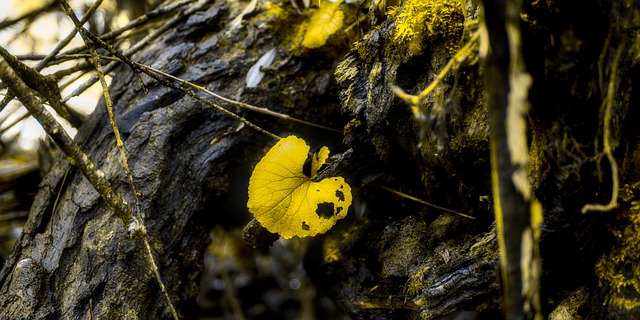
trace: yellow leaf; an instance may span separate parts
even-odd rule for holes
[[[312,49],[321,47],[327,42],[328,38],[342,27],[344,18],[344,13],[339,8],[342,1],[338,0],[337,1],[324,4],[311,18],[306,32],[303,39],[302,46]]]
[[[311,167],[311,176],[312,180],[316,176],[318,171],[321,167],[324,163],[325,164],[330,152],[328,148],[324,145],[319,151],[318,153],[313,155]]]
[[[314,182],[303,173],[303,166],[310,148],[303,139],[293,136],[289,136],[276,143],[260,161],[255,168],[249,181],[249,191],[248,208],[258,222],[270,232],[279,234],[285,238],[313,236],[324,233],[330,229],[338,220],[345,217],[352,201],[351,188],[342,177],[327,178],[319,182]],[[323,146],[318,155],[312,157],[312,177],[329,156],[329,149]]]

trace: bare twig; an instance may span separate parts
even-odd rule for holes
[[[179,23],[184,17],[184,16],[197,11],[206,5],[206,1],[199,1],[201,2],[186,10],[185,10],[184,14],[173,18],[161,27],[153,32],[124,52],[124,55],[129,56],[133,54],[149,44],[153,40]],[[67,101],[83,92],[99,80],[97,76],[94,76],[74,90],[71,94],[64,98],[63,101]],[[107,74],[117,67],[118,63],[112,62],[104,67],[104,73]]]
[[[16,118],[8,124],[0,128],[0,135],[4,134],[6,131],[10,129],[17,124],[26,119],[30,117],[30,114],[27,112]],[[4,121],[1,123],[4,124]]]
[[[107,82],[100,63],[98,54],[93,47],[89,47],[92,57],[92,61],[99,76],[101,85],[103,90],[103,94],[110,121],[116,141],[116,145],[119,151],[121,158],[124,171],[127,178],[135,200],[136,200],[136,208],[138,208],[138,193],[134,183],[130,167],[129,166],[124,144],[121,138],[118,126],[117,126],[113,109],[113,103],[110,96]],[[136,211],[140,218],[140,214],[137,209]],[[87,40],[88,47],[90,44]]]
[[[167,5],[159,7],[131,21],[124,26],[120,28],[105,34],[100,37],[106,41],[113,39],[115,39],[125,32],[136,28],[143,25],[148,22],[153,20],[159,17],[163,17],[165,14],[170,13],[183,7],[187,5],[197,1],[198,0],[185,0],[176,2],[170,1],[166,1]]]
[[[66,89],[68,87],[73,84],[81,78],[86,75],[91,71],[87,70],[85,71],[80,73],[76,75],[68,81],[67,82],[62,84],[59,86],[61,91]]]
[[[49,61],[53,58],[72,40],[75,35],[76,31],[73,30],[61,41],[57,44],[55,48],[42,60],[35,66],[34,70],[40,71],[47,65]],[[104,0],[97,0],[87,11],[84,15],[80,23],[83,24],[88,21],[88,20],[95,11],[101,4]]]
[[[49,101],[52,108],[61,116],[74,125],[79,125],[78,121],[71,116],[66,105],[60,101],[61,99],[60,92],[57,83],[57,79],[50,75],[46,76],[31,68],[26,65],[19,60],[2,47],[0,47],[0,54],[3,58],[19,76],[30,88],[36,91]],[[13,93],[9,92],[5,98],[5,100]]]
[[[123,168],[133,194],[136,204],[136,210],[138,218],[144,223],[144,218],[138,208],[138,193],[133,180],[132,173],[129,166],[124,144],[120,135],[113,111],[113,103],[110,97],[107,81],[106,83],[104,72],[100,63],[100,58],[94,48],[94,44],[106,45],[106,43],[100,43],[100,39],[91,35],[90,33],[83,29],[65,0],[61,0],[64,10],[74,22],[78,31],[90,52],[93,64],[97,72],[103,89],[103,93],[111,125],[114,132],[117,147],[121,157]],[[146,249],[146,253],[157,281],[166,300],[172,315],[175,320],[179,319],[178,315],[162,280],[147,238],[143,235],[142,239]],[[122,59],[113,48],[107,45],[110,52]],[[128,63],[136,70],[130,61]]]
[[[61,4],[66,15],[71,19],[77,30],[81,35],[85,43],[89,40],[94,43],[94,44],[103,48],[110,52],[113,55],[117,57],[123,62],[130,66],[139,80],[142,85],[143,82],[139,75],[138,71],[133,64],[130,59],[121,53],[112,46],[102,40],[98,37],[94,35],[83,27],[81,21],[76,17],[74,12],[66,0],[60,0],[60,4]]]
[[[75,31],[71,31],[63,40],[58,43],[54,49],[37,64],[33,69],[38,72],[45,68],[54,57],[72,40],[75,35]],[[87,11],[81,22],[83,24],[85,23],[100,5],[104,0],[97,0]],[[14,98],[13,95],[8,94],[0,103],[0,111]],[[47,6],[47,9],[51,9],[50,7],[56,4],[56,1],[52,1],[50,5]],[[63,113],[60,115],[64,117]],[[59,77],[54,79],[60,79]],[[60,97],[57,98],[60,100]]]
[[[617,207],[617,202],[619,191],[619,187],[618,166],[613,154],[611,143],[611,132],[612,112],[615,94],[616,76],[618,65],[624,47],[626,46],[624,40],[616,52],[612,62],[605,105],[603,124],[603,145],[604,151],[610,164],[612,179],[612,194],[609,203],[605,204],[586,204],[581,210],[582,213],[586,213],[590,211],[608,211]]]
[[[180,319],[179,318],[175,308],[172,303],[167,290],[163,282],[156,263],[149,243],[146,237],[142,238],[146,251],[148,257],[153,270],[156,281],[159,285],[160,289],[168,303],[172,317],[176,320]]]
[[[256,125],[244,118],[212,102],[207,100],[191,91],[174,84],[167,80],[157,75],[156,72],[141,64],[134,62],[118,52],[112,47],[81,27],[78,23],[77,18],[71,14],[70,16],[83,36],[87,36],[88,39],[101,46],[107,47],[109,51],[120,59],[124,61],[136,72],[143,72],[166,86],[182,92],[197,100],[202,102],[235,119],[244,123],[255,130],[264,134],[276,140],[282,139],[281,137],[270,132]],[[70,13],[73,12],[66,2],[63,0],[61,2],[66,9],[65,10]],[[74,95],[73,93],[66,99]],[[107,66],[104,71],[106,73]],[[87,84],[91,82],[91,80],[87,82]]]
[[[342,131],[337,129],[321,125],[300,119],[292,117],[291,116],[273,111],[266,108],[258,107],[252,105],[227,98],[210,91],[203,87],[166,73],[148,66],[139,64],[141,69],[147,69],[162,75],[173,80],[208,94],[218,99],[231,104],[236,105],[242,108],[263,114],[269,115],[275,117],[285,120],[295,122],[306,125],[315,127],[333,132],[342,133]]]
[[[94,187],[105,201],[108,207],[115,212],[116,216],[131,230],[143,232],[137,227],[138,223],[134,218],[128,205],[121,195],[114,192],[110,183],[103,172],[97,168],[94,164],[49,112],[45,109],[41,103],[35,96],[31,90],[5,60],[4,58],[0,58],[0,79],[15,93],[18,98],[27,109],[38,121],[47,133],[56,143],[67,156],[71,164],[80,169],[83,174]]]
[[[76,65],[69,68],[60,70],[53,73],[54,77],[58,79],[62,79],[63,77],[68,76],[77,72],[82,71],[90,70],[91,69],[89,65],[82,63],[80,63]],[[89,56],[91,55],[86,55]]]
[[[40,66],[50,66],[52,61],[62,61],[91,57],[87,54],[75,54],[83,51],[87,47],[80,47],[69,50],[62,54],[58,54],[61,49],[75,36],[76,30],[74,29],[64,40],[60,42],[52,52],[48,56],[38,55],[24,55],[17,57],[21,60],[43,60],[36,66],[36,70],[40,71]],[[107,41],[115,39],[127,31],[140,26],[169,12],[171,12],[197,0],[185,0],[180,2],[170,3],[167,6],[161,7],[135,19],[123,27],[100,36],[102,40]],[[78,70],[85,70],[90,67],[88,63],[81,63],[71,68],[55,72],[54,76],[59,79]],[[102,0],[100,0],[90,7],[85,14],[80,22],[84,24],[99,5]],[[95,76],[91,84],[84,88],[80,93],[90,86],[99,79]],[[109,65],[105,73],[110,72],[116,65]],[[103,55],[102,58],[114,61],[120,61],[119,59],[110,57],[106,58]],[[136,51],[128,50],[125,54],[131,54]]]
[[[198,0],[184,0],[179,2],[175,2],[168,0],[166,6],[162,6],[139,17],[131,21],[122,27],[107,33],[100,35],[100,38],[105,41],[121,38],[121,35],[127,31],[140,27],[149,22],[157,18],[177,10]],[[86,48],[84,46],[70,49],[63,54],[73,54],[85,52]],[[137,32],[137,28],[134,32]]]
[[[50,1],[45,5],[39,8],[32,11],[26,13],[19,17],[14,19],[6,20],[0,22],[0,30],[1,30],[16,24],[24,20],[32,20],[41,14],[49,11],[56,5],[56,1]]]
[[[342,131],[338,129],[325,126],[290,116],[286,114],[276,112],[267,108],[254,106],[250,104],[227,98],[208,90],[201,86],[174,76],[152,67],[132,61],[142,72],[146,74],[153,73],[157,74],[193,88],[197,90],[205,93],[215,98],[251,111],[275,117],[286,121],[290,121],[334,132],[341,133]],[[61,70],[55,73],[56,78],[60,78],[64,75],[68,75],[81,70],[86,70],[86,65],[77,65],[70,68]],[[72,59],[92,59],[92,54],[63,54],[56,57],[61,60]],[[101,55],[98,57],[103,60],[120,61],[118,58]],[[38,59],[38,56],[20,56],[20,58],[34,59]],[[75,79],[64,85],[66,86],[76,81]]]
[[[202,97],[191,90],[183,88],[159,76],[152,70],[148,67],[142,64],[134,63],[140,70],[154,79],[166,86],[184,93],[189,96],[214,108],[230,117],[242,122],[246,125],[257,131],[266,135],[276,140],[283,138],[262,128],[249,121],[243,117],[236,114]]]
[[[399,191],[390,188],[385,186],[379,185],[377,185],[381,188],[392,193],[407,199],[417,202],[436,209],[455,214],[470,219],[475,220],[476,218],[472,216],[455,211],[441,206],[436,205],[415,197]]]

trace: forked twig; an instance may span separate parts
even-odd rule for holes
[[[72,40],[75,35],[75,31],[71,31],[63,40],[58,43],[54,49],[37,64],[34,68],[35,71],[40,71],[45,68],[52,59]],[[81,25],[82,24],[86,23],[91,16],[104,0],[97,0],[87,11],[81,21]],[[8,93],[0,103],[0,110],[4,108],[14,97],[14,96]],[[51,4],[52,5],[56,4],[54,0]]]

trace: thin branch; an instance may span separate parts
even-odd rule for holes
[[[24,20],[32,20],[41,14],[52,10],[52,8],[56,5],[56,1],[51,1],[43,6],[37,9],[24,14],[19,17],[14,19],[6,20],[0,22],[0,30],[1,30],[16,24]]]
[[[7,131],[22,121],[30,117],[30,114],[27,112],[16,118],[8,124],[0,128],[0,135],[4,134]],[[4,124],[4,122],[1,123]]]
[[[144,47],[148,46],[150,42],[178,24],[185,16],[197,11],[204,7],[208,3],[205,1],[201,1],[201,2],[184,11],[184,15],[180,15],[175,17],[159,28],[125,51],[123,55],[129,56],[137,52]],[[78,95],[86,90],[99,80],[97,76],[94,76],[74,90],[71,94],[64,98],[63,101],[67,101],[73,97]],[[107,74],[117,67],[119,63],[113,62],[103,68],[105,74]]]
[[[157,18],[165,15],[196,1],[198,0],[186,0],[174,3],[173,1],[167,0],[168,4],[166,6],[162,6],[139,17],[131,21],[124,26],[120,28],[104,34],[100,35],[100,38],[105,41],[122,38],[120,36],[125,32],[141,26]],[[74,54],[84,52],[86,48],[85,46],[70,49],[64,53],[66,54]],[[138,32],[137,28],[134,32]]]
[[[225,97],[208,90],[205,88],[175,76],[166,73],[155,68],[132,61],[137,66],[145,73],[152,72],[161,75],[205,93],[225,102],[235,105],[248,110],[267,115],[282,119],[286,121],[290,121],[338,133],[342,133],[342,130],[336,129],[300,119],[284,114],[273,111],[263,107],[258,107],[245,103],[231,99]],[[82,70],[86,70],[87,66],[83,64],[78,64],[76,66],[53,73],[57,79],[62,77]],[[68,60],[75,59],[92,59],[92,54],[62,54],[57,57],[59,59]],[[98,57],[103,60],[120,61],[118,58],[101,55]],[[19,56],[21,58],[38,59],[38,56]]]
[[[88,64],[82,63],[80,63],[76,65],[69,68],[60,70],[53,73],[53,76],[57,78],[58,79],[62,79],[62,78],[70,75],[80,71],[84,71],[91,70],[91,68]],[[91,55],[86,55],[89,56]]]
[[[156,263],[149,243],[146,237],[143,237],[143,242],[145,246],[146,252],[153,270],[156,281],[158,283],[163,294],[168,303],[172,316],[175,320],[179,319],[177,312],[168,294],[168,292],[162,280]]]
[[[464,214],[444,207],[433,204],[418,198],[396,190],[390,188],[385,186],[379,185],[377,185],[381,188],[392,193],[404,198],[417,202],[436,209],[455,214],[470,219],[475,220],[476,218],[470,215]]]
[[[610,76],[607,93],[603,124],[603,145],[604,151],[610,164],[612,179],[612,194],[608,204],[586,204],[581,210],[582,213],[586,213],[590,211],[609,211],[617,207],[617,202],[619,191],[619,176],[617,163],[613,155],[611,144],[611,131],[612,111],[614,102],[615,92],[616,77],[618,65],[625,44],[624,40],[617,50],[611,67]]]
[[[118,29],[112,31],[101,36],[101,40],[102,39],[106,41],[113,39],[115,39],[126,31],[131,30],[143,25],[148,22],[172,12],[194,2],[198,0],[184,0],[179,2],[167,1],[165,2],[169,3],[165,6],[162,6],[143,15],[131,21],[124,26]]]
[[[33,68],[37,71],[41,71],[47,65],[49,61],[53,58],[73,39],[76,33],[75,28],[61,41],[57,44],[55,48],[41,61]],[[87,22],[91,16],[97,9],[101,4],[104,0],[97,0],[87,11],[80,22],[81,25]]]
[[[197,100],[202,102],[237,120],[258,131],[276,140],[282,139],[281,137],[270,132],[256,125],[244,118],[230,111],[225,109],[218,105],[199,96],[192,91],[180,87],[160,77],[152,71],[146,70],[146,74],[168,87],[181,91]],[[134,62],[119,52],[114,48],[86,30],[80,25],[71,8],[65,0],[60,1],[66,13],[73,21],[78,31],[81,33],[82,37],[90,40],[94,43],[104,48],[124,62],[137,74],[143,70],[143,65]],[[97,76],[93,76],[91,80],[85,83],[85,85],[91,85],[96,82],[92,80]],[[138,50],[141,43],[131,48],[125,54],[133,49]],[[78,90],[77,88],[70,96],[64,99],[64,101],[75,95]],[[107,69],[112,65],[115,66],[113,63],[104,68],[104,74],[108,73]],[[195,10],[198,6],[190,8]],[[175,18],[173,21],[178,22]],[[82,91],[86,90],[85,87]]]
[[[129,231],[141,231],[137,227],[137,222],[132,215],[128,205],[121,195],[114,192],[110,183],[103,172],[97,168],[89,158],[48,111],[44,108],[42,104],[35,96],[30,88],[23,82],[15,71],[11,67],[4,58],[0,58],[0,79],[15,93],[17,97],[27,109],[38,121],[47,133],[61,149],[65,153],[71,164],[79,168],[84,175],[99,193],[110,209],[114,211],[117,217],[123,222],[125,226],[129,226]]]
[[[125,151],[125,147],[120,134],[119,129],[116,123],[115,116],[113,110],[113,103],[110,96],[107,82],[100,63],[98,54],[93,47],[89,47],[92,57],[92,61],[99,76],[101,85],[103,90],[103,94],[110,121],[116,140],[116,145],[119,151],[121,158],[124,171],[127,178],[135,200],[136,200],[136,208],[138,208],[138,193],[133,180],[132,174]],[[88,39],[86,44],[90,46]]]
[[[203,87],[166,73],[148,66],[139,64],[142,69],[148,69],[180,83],[187,85],[195,89],[206,93],[218,99],[231,104],[236,105],[242,108],[263,114],[298,123],[338,133],[342,133],[342,130],[337,129],[321,125],[300,119],[296,118],[261,107],[257,107],[252,105],[227,98],[210,91]]]
[[[167,6],[162,6],[139,17],[131,21],[126,25],[118,29],[104,34],[99,37],[103,40],[106,41],[122,38],[120,36],[127,31],[141,26],[157,18],[181,8],[198,0],[186,0],[174,3],[169,0]],[[42,55],[28,54],[17,56],[21,60],[43,60],[36,66],[36,70],[40,71],[42,67],[51,66],[50,61],[64,61],[70,59],[75,59],[84,56],[89,56],[86,54],[76,54],[87,50],[84,46],[70,49],[63,54],[58,54],[60,50],[66,46],[71,39],[75,36],[76,31],[75,28],[64,40],[63,39],[49,55]],[[87,21],[103,0],[100,0],[92,5],[85,13],[81,21],[82,25]],[[130,54],[135,52],[128,51],[124,54]],[[85,64],[82,68],[86,68],[89,64]],[[109,71],[113,69],[113,67],[109,67]],[[114,59],[116,62],[121,60]],[[131,32],[128,36],[132,36]],[[135,32],[139,31],[136,28]]]
[[[65,83],[60,85],[60,89],[61,91],[66,89],[68,87],[73,84],[81,78],[86,75],[91,71],[89,70],[85,70],[85,71],[78,74]]]
[[[47,66],[50,60],[51,60],[72,40],[75,35],[75,30],[73,30],[61,41],[57,44],[55,48],[36,65],[33,69],[37,72],[39,72]],[[83,24],[85,23],[100,5],[104,0],[97,0],[87,11],[81,22]],[[14,98],[13,95],[8,94],[0,103],[0,111]],[[47,6],[47,10],[51,9],[52,6],[56,4],[56,1],[52,1],[50,5]],[[59,112],[64,118],[64,114],[57,110],[55,111]],[[60,96],[56,99],[60,101]],[[59,77],[54,79],[60,79]]]
[[[71,116],[66,105],[59,100],[61,100],[60,91],[57,85],[57,79],[50,75],[45,76],[23,63],[5,49],[0,46],[0,54],[3,58],[19,76],[30,88],[39,93],[48,100],[52,108],[61,116],[74,125],[79,125],[78,121]],[[13,93],[9,92],[5,98],[6,99]]]
[[[83,27],[81,21],[76,17],[74,12],[66,0],[60,0],[60,4],[61,4],[66,15],[71,19],[77,30],[81,35],[83,39],[88,39],[96,45],[100,46],[108,51],[113,55],[119,58],[123,62],[130,66],[139,80],[142,85],[143,82],[137,70],[129,58],[124,55],[114,48],[114,47],[100,39],[100,38],[94,35]]]
[[[234,113],[208,100],[193,92],[193,90],[183,88],[157,75],[154,71],[149,69],[147,66],[134,62],[135,66],[144,73],[148,75],[152,78],[158,81],[162,84],[168,87],[179,91],[184,93],[189,96],[205,104],[214,108],[230,117],[242,122],[246,125],[257,131],[266,135],[276,140],[283,138],[262,128],[249,121],[245,118]]]
[[[119,151],[124,171],[127,178],[136,203],[136,212],[139,219],[144,223],[144,218],[139,209],[138,193],[134,183],[132,173],[128,163],[124,145],[115,118],[113,111],[113,103],[110,96],[108,85],[105,79],[105,75],[100,62],[100,58],[94,47],[95,40],[86,37],[91,34],[83,31],[81,25],[77,24],[65,0],[61,1],[67,13],[74,22],[84,41],[91,54],[91,60],[98,74],[102,87],[105,100],[105,104],[108,112],[110,123],[112,127],[116,141],[116,145]],[[142,239],[146,249],[147,256],[149,260],[156,279],[166,300],[172,315],[175,320],[179,319],[178,315],[162,280],[147,238],[143,235]]]

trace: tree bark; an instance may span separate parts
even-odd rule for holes
[[[135,199],[123,171],[115,140],[102,102],[79,131],[75,139],[132,207],[143,213],[150,243],[164,283],[181,317],[192,318],[198,314],[195,298],[199,289],[199,276],[202,270],[202,255],[210,240],[209,233],[213,225],[233,226],[248,221],[246,209],[246,187],[250,170],[273,140],[204,104],[166,87],[143,75],[146,94],[131,69],[120,67],[110,88],[118,125],[123,136],[138,195]],[[23,233],[0,275],[0,319],[74,319],[169,318],[168,304],[159,289],[140,239],[130,239],[123,225],[108,208],[88,181],[63,158],[43,181]],[[204,9],[184,18],[183,24],[167,33],[132,59],[207,88],[226,97],[239,99],[327,126],[339,124],[337,97],[325,93],[337,91],[331,76],[335,58],[320,52],[311,62],[290,54],[282,32],[273,28],[255,28],[253,24],[266,22],[265,15],[259,14],[247,18],[236,28],[229,24],[245,7],[246,3],[228,4],[224,1],[210,1]],[[331,142],[339,141],[339,135],[331,132],[319,135],[315,129],[254,113],[247,113],[232,105],[222,105],[272,132],[301,132],[302,136],[317,136],[316,141]],[[273,47],[278,49],[272,72],[267,74],[257,89],[245,89],[245,75],[259,57]],[[292,20],[301,20],[302,16],[291,15]]]
[[[488,121],[484,88],[498,83],[483,84],[479,77],[484,71],[471,62],[446,76],[421,105],[415,105],[412,111],[392,94],[391,84],[411,93],[419,92],[438,79],[452,53],[446,51],[448,37],[430,36],[426,31],[407,48],[399,45],[394,33],[403,28],[398,11],[359,41],[338,68],[337,76],[342,85],[343,106],[354,116],[346,130],[346,140],[357,154],[364,154],[383,163],[382,177],[376,181],[443,207],[472,215],[478,219],[472,223],[454,215],[449,219],[460,220],[442,229],[432,227],[447,215],[432,207],[416,208],[404,201],[386,197],[374,185],[361,191],[368,205],[360,212],[366,222],[333,232],[318,240],[307,266],[318,268],[312,276],[355,318],[435,318],[457,310],[470,310],[493,319],[504,302],[495,283],[498,265],[495,238],[486,237],[493,219],[490,183]],[[529,94],[531,109],[529,116],[529,179],[534,197],[542,204],[544,215],[540,248],[543,274],[539,288],[543,315],[559,319],[582,317],[592,319],[636,319],[640,310],[637,233],[637,201],[638,176],[637,163],[638,126],[634,125],[635,111],[631,89],[637,78],[637,36],[637,2],[524,1],[521,22],[524,63],[534,82]],[[626,196],[612,200],[618,207],[604,212],[582,210],[588,204],[606,204],[617,191]],[[608,161],[604,139],[608,140],[621,173],[618,177]],[[445,298],[439,294],[445,279],[453,279]],[[426,15],[424,24],[438,24],[438,15]],[[419,2],[406,1],[399,10],[409,10]],[[620,190],[612,189],[612,179],[619,179]],[[468,21],[474,18],[474,9],[467,9]],[[464,266],[475,266],[468,273]],[[464,273],[468,278],[455,278]]]
[[[357,27],[330,37],[327,44],[316,49],[301,49],[299,28],[316,9],[305,9],[301,16],[287,1],[276,2],[286,13],[278,16],[263,2],[236,27],[231,24],[247,3],[213,1],[131,59],[203,86],[222,95],[333,128],[345,128],[343,135],[220,104],[277,135],[297,134],[315,146],[329,145],[333,153],[347,154],[331,167],[331,173],[345,177],[355,194],[352,212],[325,235],[311,239],[305,259],[306,270],[313,282],[355,319],[435,318],[465,309],[492,319],[500,316],[499,252],[492,210],[488,120],[482,70],[477,63],[478,43],[470,43],[478,13],[473,1],[457,8],[459,1],[406,1],[394,12],[371,1],[369,22],[361,22],[363,38]],[[534,83],[529,93],[529,182],[545,213],[540,248],[543,271],[540,288],[542,313],[556,319],[579,316],[592,319],[640,318],[638,216],[640,128],[635,124],[637,95],[631,91],[638,80],[638,4],[630,0],[619,2],[595,1],[523,1],[521,26],[524,61]],[[203,256],[212,226],[237,227],[252,220],[246,211],[246,190],[251,170],[274,141],[211,108],[143,76],[147,94],[131,70],[121,66],[110,89],[139,196],[136,202],[125,177],[102,103],[75,137],[123,196],[146,216],[148,235],[162,278],[181,317],[198,316],[195,300]],[[0,319],[169,317],[168,308],[154,278],[140,240],[127,238],[127,232],[85,178],[62,158],[43,182],[21,237],[0,274]],[[245,88],[245,75],[262,54],[276,47],[276,59],[257,88]],[[392,85],[416,94],[435,81],[441,82],[415,109],[394,94]],[[619,179],[618,207],[606,212],[580,212],[585,204],[609,202],[614,178]],[[363,15],[357,4],[342,4],[346,27]],[[449,73],[438,76],[467,41],[472,48]],[[428,8],[414,20],[401,20],[402,13],[425,4],[439,4]],[[603,147],[606,138],[621,174],[616,177]],[[395,189],[432,203],[426,206],[380,187]],[[416,28],[412,37],[397,36],[403,27]],[[474,216],[474,221],[449,211]]]

